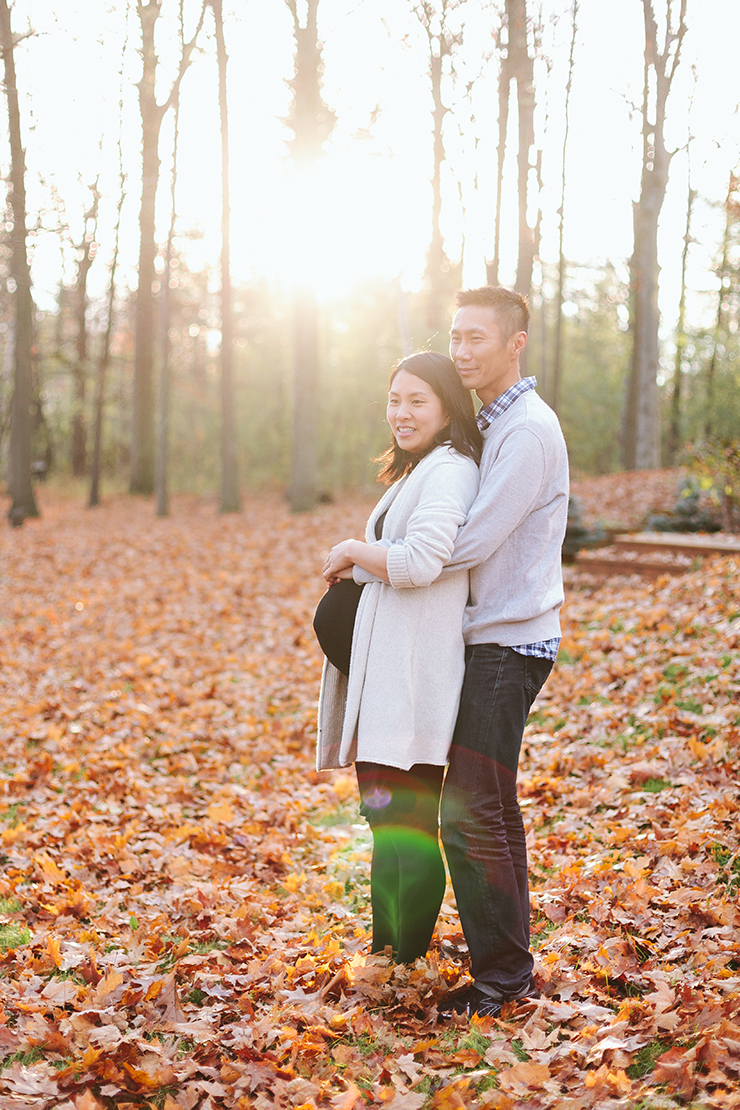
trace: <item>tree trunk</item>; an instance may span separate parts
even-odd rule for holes
[[[558,282],[556,300],[555,331],[555,339],[553,359],[552,384],[550,392],[550,400],[553,410],[557,413],[559,404],[563,343],[563,310],[566,273],[566,262],[564,252],[564,236],[567,154],[567,145],[569,133],[569,110],[572,85],[575,46],[577,33],[578,0],[573,0],[572,17],[572,30],[569,57],[568,74],[564,107],[564,131],[561,167],[561,193],[559,213],[559,243]]]
[[[291,480],[288,494],[292,511],[306,511],[313,507],[317,497],[319,359],[317,306],[315,292],[308,284],[300,283],[294,291],[293,409],[291,459]],[[323,102],[321,92],[322,59],[317,26],[318,0],[307,0],[305,26],[300,23],[296,0],[285,0],[293,18],[295,46],[295,71],[291,84],[293,99],[289,121],[295,135],[289,145],[298,177],[311,170],[321,156],[323,143],[333,129],[335,115]],[[303,217],[306,226],[313,218],[313,213],[304,210]],[[299,189],[299,204],[303,198],[303,191]]]
[[[97,246],[95,240],[100,196],[97,180],[92,187],[92,204],[84,216],[84,235],[77,248],[78,257],[76,287],[76,355],[73,371],[75,395],[72,436],[72,472],[74,477],[84,477],[87,467],[87,451],[86,400],[88,368],[87,291],[88,274],[95,258]]]
[[[110,362],[110,351],[114,320],[117,268],[120,243],[121,214],[126,196],[126,175],[124,171],[122,137],[123,99],[123,68],[128,41],[126,37],[123,49],[120,98],[119,103],[119,125],[117,146],[119,178],[119,193],[116,211],[116,222],[114,232],[114,245],[110,271],[107,301],[107,320],[97,370],[96,391],[94,409],[94,434],[90,492],[88,506],[92,509],[100,504],[100,486],[103,418],[107,372]]]
[[[504,165],[505,159],[511,77],[510,64],[507,46],[507,53],[501,57],[501,64],[498,87],[499,108],[498,117],[497,174],[496,202],[494,226],[494,249],[492,262],[486,264],[487,279],[488,285],[499,286],[501,213]]]
[[[511,76],[516,79],[518,115],[518,257],[515,286],[516,290],[526,295],[530,293],[534,255],[534,234],[527,221],[528,186],[530,166],[530,153],[534,143],[534,113],[535,101],[533,77],[533,60],[528,51],[526,0],[506,0],[506,7],[509,39],[508,52]]]
[[[20,526],[25,518],[39,515],[32,484],[31,427],[32,382],[33,306],[26,238],[25,154],[22,146],[19,103],[14,54],[14,43],[7,0],[0,0],[0,42],[4,63],[11,159],[10,182],[10,202],[13,224],[10,240],[11,252],[10,271],[15,284],[14,369],[9,460],[9,490],[12,500],[9,517],[12,524]]]
[[[686,274],[689,248],[691,243],[691,220],[693,204],[697,194],[691,187],[689,182],[685,232],[681,266],[681,282],[676,337],[676,352],[674,368],[674,378],[671,402],[671,411],[669,433],[667,447],[668,465],[675,466],[681,442],[681,415],[683,364],[684,351],[686,344],[685,324]]]
[[[180,104],[178,95],[174,105],[174,126],[170,200],[170,222],[165,251],[165,262],[161,285],[160,314],[160,348],[159,387],[157,403],[156,454],[155,465],[155,500],[157,517],[169,516],[168,468],[169,458],[170,391],[171,368],[170,364],[171,348],[170,338],[172,254],[176,220],[176,194]]]
[[[726,294],[725,279],[730,269],[729,255],[732,239],[733,212],[732,207],[732,196],[738,185],[738,178],[731,173],[725,205],[725,226],[723,235],[722,254],[719,269],[719,286],[716,317],[713,332],[712,351],[707,364],[705,396],[706,412],[704,426],[704,435],[708,440],[713,434],[713,411],[715,377],[718,363],[717,350],[720,343],[723,329],[726,325],[726,315],[725,298]]]
[[[457,5],[451,0],[421,0],[412,4],[413,11],[423,28],[427,38],[429,53],[429,73],[432,95],[433,142],[432,201],[431,237],[426,263],[425,275],[427,290],[427,323],[432,332],[436,333],[447,327],[447,293],[445,279],[448,265],[441,228],[441,178],[445,155],[443,131],[444,119],[449,110],[443,102],[442,85],[444,59],[451,55],[458,40],[449,28],[448,15]]]
[[[237,462],[234,402],[233,365],[233,320],[230,266],[230,217],[229,142],[227,88],[227,55],[224,36],[222,0],[211,0],[215,23],[218,62],[219,102],[221,129],[222,180],[221,253],[221,397],[222,419],[221,448],[221,512],[237,512],[240,508]]]
[[[633,340],[631,366],[623,430],[624,465],[626,469],[648,469],[657,467],[660,461],[657,375],[659,352],[658,332],[659,326],[658,293],[659,268],[657,246],[658,222],[666,189],[671,156],[665,147],[664,128],[667,99],[679,59],[682,40],[686,30],[685,17],[687,0],[681,0],[678,27],[672,31],[672,2],[667,0],[667,26],[663,53],[658,50],[658,33],[652,0],[643,0],[646,42],[643,108],[643,163],[640,199],[634,206],[634,247],[631,263],[631,328]],[[654,93],[654,116],[650,118],[651,91]]]
[[[125,195],[125,177],[121,174],[121,189],[117,210],[117,220],[115,230],[114,249],[111,264],[107,302],[107,318],[101,353],[98,363],[94,416],[94,432],[89,508],[98,506],[100,502],[100,482],[102,443],[102,429],[107,371],[110,363],[110,351],[113,325],[116,287],[116,276],[119,248],[121,212]]]
[[[165,102],[161,104],[156,100],[156,78],[158,62],[154,43],[156,24],[161,12],[161,0],[137,1],[142,37],[142,77],[138,86],[142,133],[142,187],[139,223],[140,239],[136,309],[136,337],[134,375],[130,492],[148,494],[153,493],[155,452],[153,390],[155,327],[155,300],[152,288],[155,278],[155,207],[160,165],[158,144],[162,121],[178,92],[203,22],[206,0],[204,0],[196,30],[190,42],[183,45],[177,77]]]
[[[294,512],[307,511],[315,505],[318,455],[317,433],[319,413],[318,397],[319,377],[318,336],[318,315],[315,291],[310,285],[304,284],[296,288],[294,304],[294,350],[292,442],[292,471],[290,491],[290,505]]]
[[[155,206],[160,164],[158,152],[158,143],[163,113],[161,106],[157,104],[155,88],[158,61],[154,45],[155,26],[160,14],[160,0],[150,0],[148,4],[139,3],[137,8],[141,24],[142,40],[142,76],[139,86],[139,100],[142,128],[142,187],[139,226],[140,235],[136,303],[136,331],[133,400],[130,493],[152,494],[154,486],[154,418],[153,397],[155,305],[152,287],[155,277]]]
[[[442,273],[445,262],[444,243],[440,225],[441,213],[441,173],[445,155],[442,131],[444,117],[447,110],[442,101],[441,89],[442,67],[442,54],[436,55],[430,38],[430,74],[433,102],[433,164],[432,187],[432,224],[431,239],[427,259],[427,277],[429,284],[428,317],[429,326],[436,332],[439,326],[444,308],[442,304]]]

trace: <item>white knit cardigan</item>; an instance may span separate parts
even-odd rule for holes
[[[437,577],[452,553],[458,531],[478,490],[478,468],[472,460],[443,445],[428,454],[411,473],[388,489],[367,521],[366,540],[388,546],[388,572],[391,584],[368,582],[360,598],[353,636],[349,680],[325,660],[319,703],[317,766],[319,770],[349,765],[357,759],[407,769],[416,763],[446,764],[457,712],[464,671],[463,616],[469,590],[468,571]],[[387,509],[380,542],[375,539],[375,521]]]

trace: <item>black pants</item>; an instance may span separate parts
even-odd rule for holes
[[[548,659],[522,656],[511,648],[492,644],[477,644],[466,647],[466,671],[441,807],[442,838],[476,985],[491,997],[503,1000],[520,996],[530,987],[533,959],[529,949],[529,899],[525,832],[517,797],[517,773],[522,736],[530,707],[553,667]]]
[[[372,763],[357,761],[356,768],[361,799],[360,813],[367,819],[373,834],[373,849],[371,873],[371,891],[373,927],[372,952],[377,953],[390,946],[398,963],[409,963],[426,954],[444,895],[446,879],[439,843],[438,814],[444,767],[417,763],[407,771]]]

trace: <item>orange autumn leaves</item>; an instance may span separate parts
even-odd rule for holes
[[[434,1002],[464,968],[463,942],[452,900],[445,902],[430,959],[408,970],[365,958],[368,946],[368,836],[358,819],[352,775],[316,775],[311,765],[320,662],[309,623],[321,591],[320,554],[332,540],[362,528],[370,502],[352,499],[292,518],[277,497],[252,498],[241,516],[222,518],[198,499],[176,500],[172,519],[157,522],[145,502],[114,501],[95,514],[47,494],[43,518],[0,539],[0,1058],[0,1105],[27,1107],[308,1108],[600,1107],[661,1099],[666,1105],[736,1106],[740,1078],[737,743],[740,733],[740,602],[737,564],[721,559],[694,574],[649,585],[624,579],[599,584],[569,571],[563,655],[527,726],[520,793],[530,844],[534,941],[542,1000],[505,1012],[499,1022],[437,1026]]]

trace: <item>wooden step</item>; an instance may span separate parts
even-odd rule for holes
[[[673,560],[651,560],[640,557],[629,559],[615,551],[611,554],[603,549],[594,554],[580,552],[576,560],[576,567],[580,572],[602,576],[611,575],[637,575],[654,580],[663,575],[678,575],[687,573],[693,566],[693,560],[680,562]]]
[[[706,557],[718,554],[740,554],[740,536],[724,534],[667,533],[647,532],[631,534],[616,534],[609,546],[579,553],[575,563],[580,571],[596,575],[637,574],[655,580],[663,574],[678,575],[688,572]]]
[[[695,557],[716,554],[729,554],[740,553],[740,535],[732,535],[724,533],[671,533],[646,532],[642,533],[615,535],[612,542],[614,546],[621,549],[643,553],[653,552],[680,553]]]

